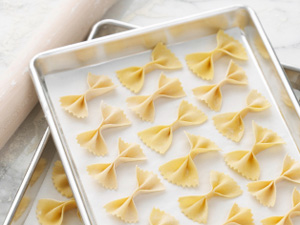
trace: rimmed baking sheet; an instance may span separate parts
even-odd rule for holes
[[[225,153],[234,150],[244,150],[251,149],[254,141],[251,125],[253,119],[260,125],[276,131],[288,143],[283,146],[274,147],[261,153],[258,157],[262,170],[261,179],[272,179],[279,175],[284,155],[288,152],[290,156],[299,160],[299,155],[296,143],[290,132],[291,128],[286,125],[286,121],[282,116],[282,108],[278,108],[282,103],[272,90],[272,85],[265,77],[268,70],[272,72],[273,67],[263,67],[266,63],[262,60],[257,62],[257,54],[251,45],[251,39],[245,31],[238,28],[226,29],[226,32],[242,42],[247,49],[249,58],[247,62],[235,61],[245,69],[249,82],[249,87],[229,86],[222,88],[224,95],[224,102],[221,112],[230,112],[239,110],[245,106],[245,99],[251,89],[256,89],[266,97],[272,104],[271,109],[258,113],[251,113],[245,117],[245,135],[241,142],[237,144],[220,135],[213,125],[211,118],[216,113],[209,110],[204,104],[199,102],[193,97],[191,89],[197,86],[219,82],[225,75],[229,60],[228,56],[221,59],[215,64],[215,77],[213,82],[206,82],[198,78],[189,71],[184,61],[185,55],[192,52],[212,50],[216,45],[215,33],[218,29],[214,28],[197,35],[191,35],[175,37],[183,30],[173,28],[173,37],[168,33],[160,37],[183,63],[184,69],[176,71],[163,71],[167,76],[179,78],[187,94],[185,99],[197,106],[207,114],[209,119],[205,124],[193,127],[181,128],[174,133],[174,142],[166,155],[162,156],[146,147],[136,136],[137,132],[151,126],[170,123],[177,117],[177,109],[181,100],[158,99],[155,103],[156,115],[154,124],[142,122],[126,107],[125,99],[133,94],[120,84],[115,75],[116,70],[132,66],[141,66],[150,61],[150,50],[145,50],[158,41],[145,30],[140,33],[131,32],[132,36],[147,35],[143,40],[146,45],[140,46],[141,42],[135,45],[133,41],[125,47],[118,40],[119,36],[100,43],[101,47],[93,53],[93,43],[87,44],[84,59],[80,56],[81,63],[75,66],[78,59],[70,57],[72,49],[63,49],[40,56],[40,60],[35,62],[41,77],[33,77],[41,79],[38,88],[40,97],[43,101],[44,110],[50,117],[50,126],[56,135],[56,141],[60,154],[65,156],[64,163],[67,167],[67,174],[76,181],[76,186],[88,212],[92,223],[105,224],[124,224],[104,211],[103,205],[112,200],[129,195],[136,185],[135,176],[135,163],[121,165],[117,170],[119,187],[117,191],[109,191],[104,189],[86,173],[86,166],[95,163],[104,163],[112,161],[117,156],[117,139],[121,137],[128,142],[135,142],[140,144],[148,158],[147,162],[137,163],[141,168],[151,170],[158,174],[158,166],[174,158],[186,155],[190,149],[183,130],[212,139]],[[291,195],[294,185],[286,182],[278,184],[277,204],[271,209],[263,207],[247,192],[246,185],[248,181],[241,177],[225,165],[222,155],[217,153],[201,155],[195,159],[199,174],[200,184],[198,188],[186,189],[171,184],[164,180],[166,192],[139,196],[135,200],[139,212],[140,218],[139,224],[146,224],[153,206],[158,207],[172,214],[184,224],[193,222],[186,218],[180,211],[177,200],[179,196],[195,194],[199,195],[204,194],[209,190],[209,170],[218,170],[227,173],[238,181],[244,192],[242,196],[235,199],[212,198],[209,202],[209,215],[208,224],[215,224],[224,222],[231,206],[236,201],[241,207],[246,206],[252,208],[256,224],[260,219],[273,215],[283,215],[291,205]],[[100,122],[99,106],[102,100],[108,104],[121,107],[134,125],[130,127],[106,130],[103,133],[109,149],[109,154],[101,159],[92,155],[78,145],[75,138],[79,133],[96,128]],[[86,78],[88,72],[109,75],[115,84],[119,84],[118,88],[112,92],[88,102],[89,112],[89,117],[83,120],[79,120],[66,113],[59,105],[59,97],[70,94],[81,94],[87,89]],[[140,94],[151,94],[156,88],[160,71],[155,71],[146,75],[145,86]],[[61,63],[52,69],[56,54],[60,54]],[[82,51],[82,46],[75,46],[74,51]],[[97,65],[86,67],[87,64],[94,64],[98,61]],[[62,72],[53,73],[54,70]],[[130,38],[129,32],[126,38]]]
[[[186,54],[197,52],[205,52],[214,48],[216,44],[216,34],[167,47],[183,62],[183,69],[176,71],[163,71],[167,76],[179,78],[188,97],[180,99],[158,99],[155,103],[156,115],[154,124],[141,121],[126,105],[126,98],[133,95],[129,90],[122,86],[116,77],[114,72],[132,65],[141,66],[149,62],[151,52],[147,51],[91,67],[51,74],[45,76],[45,84],[70,152],[86,196],[96,221],[101,221],[102,224],[124,224],[119,220],[106,213],[103,206],[110,201],[129,195],[136,185],[135,174],[135,163],[120,165],[117,171],[119,187],[117,191],[107,190],[101,187],[85,170],[88,165],[96,163],[108,163],[117,157],[117,141],[119,137],[128,142],[134,142],[140,144],[148,158],[147,162],[139,162],[138,165],[143,169],[150,170],[159,175],[158,167],[169,160],[188,154],[189,146],[184,130],[194,134],[203,136],[212,140],[222,149],[223,153],[209,153],[199,156],[195,160],[199,173],[200,184],[198,188],[182,188],[169,183],[160,177],[166,188],[166,192],[140,196],[135,200],[140,216],[139,224],[146,224],[152,208],[156,207],[171,213],[183,224],[197,224],[186,218],[180,211],[177,200],[179,196],[205,194],[210,189],[209,176],[211,170],[223,171],[236,179],[244,192],[243,196],[233,199],[224,199],[217,197],[209,200],[209,211],[208,224],[218,224],[224,222],[231,206],[236,202],[242,206],[246,206],[252,209],[256,223],[261,219],[273,215],[282,215],[291,204],[291,195],[294,185],[289,183],[280,183],[278,189],[277,204],[271,209],[261,206],[248,192],[245,184],[249,182],[227,167],[221,154],[236,150],[250,150],[254,142],[254,138],[251,125],[253,120],[262,126],[276,131],[288,143],[283,146],[274,147],[261,153],[258,157],[261,167],[261,179],[266,180],[275,178],[280,172],[284,155],[288,153],[295,159],[300,160],[299,154],[272,96],[249,47],[248,49],[249,62],[235,61],[246,70],[249,83],[248,87],[233,85],[227,85],[222,88],[224,102],[220,113],[237,111],[245,106],[245,100],[250,90],[255,89],[268,98],[272,105],[271,109],[258,113],[251,113],[245,117],[245,135],[241,142],[236,144],[221,135],[213,125],[212,116],[218,114],[210,110],[193,96],[191,89],[198,86],[210,84],[217,82],[224,78],[230,58],[224,57],[215,63],[215,76],[212,82],[203,81],[190,72],[185,63],[184,58]],[[191,127],[181,128],[174,133],[172,146],[164,156],[160,155],[146,147],[137,136],[137,132],[152,126],[171,123],[177,116],[177,108],[183,99],[199,107],[210,119],[202,125]],[[109,150],[108,156],[97,157],[80,147],[76,140],[77,134],[97,128],[101,120],[99,111],[101,101],[111,105],[121,107],[132,122],[132,126],[102,131]],[[99,75],[104,74],[109,76],[118,87],[113,91],[88,102],[89,114],[88,118],[81,120],[71,116],[61,108],[59,100],[61,96],[83,93],[87,88],[86,80],[88,72]],[[145,95],[152,93],[156,90],[159,76],[161,71],[157,70],[146,75],[145,84],[140,94]],[[225,31],[230,35],[248,47],[247,41],[238,28]]]

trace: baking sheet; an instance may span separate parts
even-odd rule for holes
[[[150,51],[114,60],[97,65],[76,70],[56,73],[45,76],[45,81],[48,91],[62,130],[66,140],[94,217],[99,224],[124,224],[123,222],[107,213],[103,207],[108,202],[130,195],[136,186],[135,169],[136,163],[128,163],[120,165],[117,169],[117,174],[119,186],[116,191],[103,189],[87,172],[86,167],[91,164],[112,162],[117,156],[117,141],[120,136],[125,142],[134,142],[140,144],[149,160],[137,163],[142,169],[154,171],[159,176],[166,187],[166,191],[152,194],[139,195],[134,199],[139,213],[139,224],[147,224],[150,213],[153,207],[157,207],[171,214],[179,220],[181,224],[197,224],[184,216],[180,211],[177,200],[179,196],[205,194],[210,190],[209,175],[211,170],[221,171],[236,179],[244,192],[242,196],[232,199],[225,199],[217,196],[208,201],[209,211],[207,224],[222,224],[225,220],[234,201],[242,207],[251,207],[256,224],[262,219],[274,215],[284,215],[292,206],[292,191],[295,185],[284,181],[277,184],[277,201],[273,208],[263,207],[247,190],[246,185],[248,181],[233,171],[225,164],[222,154],[236,150],[250,150],[254,143],[254,138],[252,130],[252,119],[262,126],[275,131],[286,141],[285,145],[270,148],[261,153],[257,157],[261,167],[261,180],[267,180],[274,179],[280,174],[283,160],[286,153],[299,161],[299,154],[296,146],[293,141],[267,86],[266,82],[246,41],[238,27],[225,32],[241,41],[246,48],[250,59],[246,62],[235,60],[246,72],[249,83],[248,87],[227,85],[222,87],[223,99],[223,105],[220,113],[237,111],[246,106],[246,98],[251,89],[256,89],[266,97],[271,103],[272,107],[265,111],[257,113],[249,113],[245,118],[245,134],[240,143],[235,143],[222,136],[216,129],[211,118],[218,113],[209,110],[207,106],[194,98],[192,91],[194,87],[216,83],[224,78],[230,58],[225,56],[215,63],[215,76],[212,82],[204,81],[190,72],[186,65],[184,58],[188,53],[209,51],[216,47],[216,37],[213,35],[173,45],[168,46],[183,63],[183,69],[174,71],[163,71],[167,76],[179,78],[188,97],[174,100],[160,98],[155,101],[156,116],[154,123],[142,122],[126,105],[125,99],[133,94],[121,85],[115,75],[115,71],[131,66],[144,66],[150,59]],[[184,134],[184,130],[196,135],[200,135],[213,141],[222,149],[222,153],[208,153],[197,156],[194,161],[197,166],[199,175],[199,188],[183,188],[172,184],[163,179],[158,170],[159,166],[175,158],[183,156],[189,153],[189,144]],[[210,119],[202,125],[191,127],[180,128],[174,132],[172,145],[166,154],[162,156],[145,146],[136,135],[137,132],[156,125],[172,123],[177,117],[177,110],[180,102],[184,99],[199,107]],[[101,122],[100,113],[100,104],[101,100],[110,105],[121,107],[132,122],[130,127],[116,128],[102,131],[109,150],[108,155],[104,157],[95,157],[76,143],[76,136],[85,131],[96,129]],[[89,117],[82,120],[73,117],[62,109],[59,102],[60,96],[84,93],[87,88],[86,78],[88,72],[100,75],[109,75],[118,88],[114,91],[88,102]],[[161,71],[157,70],[146,75],[144,87],[139,94],[144,95],[150,94],[156,90],[158,81]]]

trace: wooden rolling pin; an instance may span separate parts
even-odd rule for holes
[[[86,38],[92,25],[99,21],[104,14],[117,0],[66,0],[61,6],[57,7],[49,18],[37,31],[29,42],[18,56],[9,67],[5,73],[5,77],[0,84],[0,150],[2,148],[31,111],[37,102],[37,97],[30,77],[28,68],[31,58],[38,53],[43,51],[62,46],[82,41]]]

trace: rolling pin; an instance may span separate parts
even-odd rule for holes
[[[117,0],[65,0],[62,5],[56,8],[49,18],[36,32],[16,59],[13,61],[5,72],[5,77],[0,83],[0,150],[4,146],[9,139],[37,103],[37,97],[29,73],[29,62],[33,56],[40,52],[54,48],[82,41],[86,38],[90,29],[105,13]]]

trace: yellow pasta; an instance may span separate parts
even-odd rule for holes
[[[217,47],[213,50],[209,52],[199,53],[193,53],[186,56],[186,60],[187,64],[191,71],[201,78],[207,80],[212,80],[214,76],[214,62],[222,56],[227,55],[233,58],[241,60],[246,60],[248,59],[246,51],[242,44],[229,35],[225,34],[223,30],[219,30],[217,34]]]
[[[179,222],[172,216],[156,208],[153,208],[151,213],[150,216],[149,221],[150,219],[150,225],[179,225]]]
[[[64,196],[68,198],[72,197],[74,195],[70,186],[66,175],[62,164],[60,160],[57,160],[54,165],[52,175],[52,180],[54,185],[58,192],[59,192]]]
[[[226,221],[223,225],[254,225],[253,218],[252,218],[253,216],[251,212],[251,209],[245,208],[241,208],[235,203],[232,207]]]
[[[119,149],[119,154],[117,158],[112,162],[110,163],[89,165],[87,168],[88,173],[95,179],[104,187],[110,189],[116,189],[117,187],[117,179],[116,172],[115,168],[120,164],[122,163],[135,161],[146,160],[146,156],[144,155],[142,150],[139,145],[134,143],[131,144],[124,142],[120,137],[118,145]]]
[[[159,153],[164,154],[169,148],[172,142],[173,132],[178,128],[184,126],[198,125],[203,123],[207,120],[207,116],[200,110],[196,107],[184,100],[180,104],[178,111],[178,117],[174,122],[169,125],[165,125],[155,126],[142,131],[137,134],[143,142],[149,147]]]
[[[265,206],[269,207],[273,207],[275,205],[276,197],[276,183],[280,182],[282,180],[287,180],[296,183],[300,184],[300,163],[294,160],[290,157],[287,154],[284,160],[282,171],[280,175],[280,176],[273,180],[265,181],[257,181],[249,183],[248,182],[247,188],[248,186],[248,191],[259,200],[259,202]]]
[[[220,88],[224,85],[228,83],[230,84],[245,85],[247,84],[247,77],[244,70],[231,60],[228,68],[227,71],[225,79],[223,80],[217,84],[206,86],[201,86],[193,89],[193,92],[196,98],[200,100],[205,102],[209,107],[211,109],[215,111],[219,111],[221,107],[222,103],[222,96]]]
[[[190,152],[187,156],[175,159],[168,162],[159,167],[159,170],[164,178],[170,182],[174,184],[179,185],[185,187],[193,187],[198,186],[199,182],[198,174],[196,166],[193,159],[196,155],[208,152],[220,151],[219,147],[213,142],[208,139],[185,132],[188,139],[191,147]]]
[[[217,171],[212,171],[210,174],[210,181],[212,188],[210,192],[205,195],[199,196],[185,196],[178,199],[179,203],[182,213],[190,219],[196,222],[201,223],[206,223],[208,215],[208,202],[207,204],[208,199],[214,196],[218,196],[228,198],[233,198],[238,196],[242,194],[242,191],[236,182],[232,178],[225,174]]]
[[[103,75],[99,76],[88,73],[87,81],[89,86],[89,88],[84,94],[80,95],[76,95],[64,96],[60,98],[61,106],[68,112],[78,118],[84,118],[88,116],[88,112],[87,101],[88,101],[96,97],[104,94],[112,90],[117,86],[115,85],[114,85],[109,77]]]
[[[252,90],[247,97],[247,105],[245,108],[238,112],[233,112],[220,114],[213,117],[214,124],[218,131],[226,137],[236,142],[239,142],[243,136],[244,132],[244,125],[243,118],[250,112],[259,112],[265,110],[271,106],[267,99],[255,90]]]
[[[125,222],[128,223],[133,223],[138,222],[138,214],[134,200],[133,202],[134,197],[141,193],[149,193],[163,191],[165,188],[158,177],[154,173],[147,171],[142,170],[138,167],[136,167],[137,187],[130,196],[110,202],[104,206],[107,212],[119,218]]]
[[[131,123],[127,118],[123,111],[120,108],[116,107],[110,106],[102,102],[100,108],[102,117],[102,121],[98,128],[94,130],[89,131],[82,133],[77,136],[77,141],[80,145],[82,147],[86,149],[93,154],[98,156],[107,154],[107,149],[105,141],[102,135],[102,131],[107,128],[110,128],[126,126],[131,124]]]
[[[155,114],[154,104],[153,101],[159,97],[176,98],[184,97],[186,95],[184,91],[178,78],[169,78],[167,77],[162,73],[159,79],[158,88],[152,95],[144,96],[132,96],[127,98],[126,100],[129,108],[134,112],[143,120],[153,122]]]
[[[299,216],[300,214],[300,193],[294,187],[293,196],[293,206],[292,208],[286,215],[282,216],[274,216],[266,218],[261,221],[262,225],[293,225],[291,218],[295,216]]]
[[[178,59],[164,44],[160,42],[155,47],[152,52],[152,61],[141,67],[136,67],[136,66],[123,69],[116,72],[118,77],[120,81],[124,86],[132,91],[132,92],[137,93],[141,90],[144,84],[144,78],[145,74],[150,72],[156,69],[160,69],[175,70],[183,67]]]
[[[260,169],[259,164],[255,156],[262,151],[273,146],[283,144],[284,142],[276,133],[271,130],[262,127],[258,125],[253,121],[252,121],[253,132],[255,136],[255,143],[250,151],[245,150],[241,150],[235,151],[225,154],[225,161],[229,167],[233,169],[240,174],[248,179],[255,180],[259,179],[260,173]]]
[[[64,213],[68,211],[77,208],[77,206],[75,200],[73,199],[65,201],[58,201],[50,199],[41,199],[38,201],[37,208],[37,212],[36,210],[37,217],[41,225],[60,225],[63,223]]]

